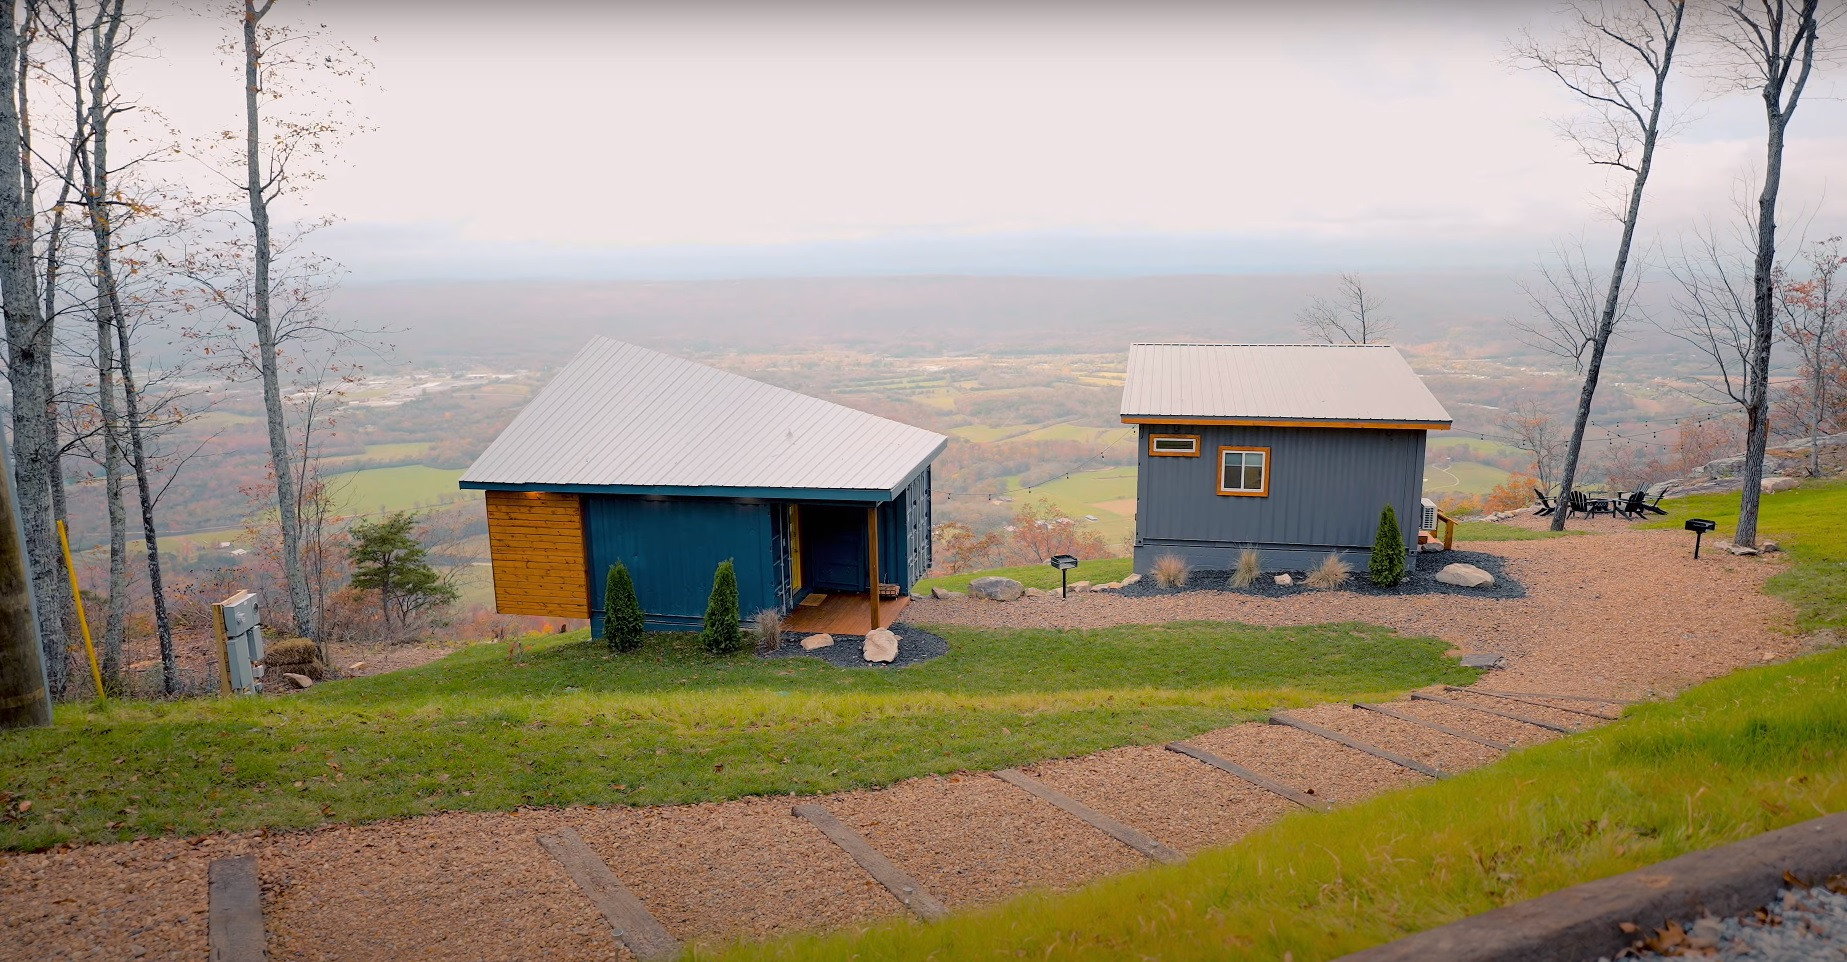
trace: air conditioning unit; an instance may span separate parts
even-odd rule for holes
[[[1420,531],[1435,531],[1438,523],[1438,506],[1431,499],[1425,498],[1421,500],[1421,512]]]

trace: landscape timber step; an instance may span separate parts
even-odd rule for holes
[[[1500,751],[1507,751],[1511,749],[1511,745],[1425,719],[1401,712],[1382,705],[1362,703],[1353,703],[1354,708],[1375,712],[1390,717],[1458,738],[1482,745]]]
[[[614,937],[641,962],[676,959],[680,954],[681,946],[616,877],[603,860],[583,841],[574,828],[566,826],[553,833],[539,836],[538,841],[562,866],[589,898],[602,912],[613,929]]]
[[[1444,686],[1450,691],[1496,698],[1551,710],[1576,714],[1608,721],[1621,720],[1618,716],[1582,709],[1546,704],[1510,694],[1479,690],[1455,686]]]
[[[260,885],[257,872],[257,859],[253,854],[214,858],[208,866],[208,935],[209,957],[212,962],[264,962],[266,955],[266,937],[262,915]]]
[[[1327,739],[1382,759],[1405,768],[1439,779],[1448,777],[1447,773],[1418,761],[1359,740],[1340,732],[1329,729],[1276,712],[1269,717],[1269,723],[1296,728],[1316,736]]]
[[[1086,805],[1015,769],[995,771],[995,776],[1016,786],[1082,820],[1148,858],[1165,863],[1176,863],[1184,861],[1184,856],[1153,838]]]
[[[1705,914],[1725,918],[1749,913],[1772,901],[1790,876],[1816,883],[1847,871],[1847,812],[1841,812],[1606,878],[1562,889],[1343,957],[1339,962],[1421,962],[1432,959],[1466,962],[1518,959],[1524,962],[1569,962],[1614,956],[1633,946],[1637,936]]]
[[[885,887],[902,904],[926,922],[944,918],[948,913],[944,906],[924,890],[921,884],[900,869],[872,847],[863,837],[840,821],[822,805],[807,803],[793,806],[793,814],[811,822],[829,839],[842,849],[871,876]]]
[[[1413,700],[1429,701],[1495,716],[1565,734],[1575,734],[1582,729],[1571,728],[1501,710],[1418,692],[1412,692],[1409,697]]]
[[[1468,690],[1492,695],[1515,696],[1620,705],[1628,706],[1638,704],[1638,701],[1604,697],[1546,693],[1489,690],[1476,688],[1471,688]]]
[[[1324,801],[1293,788],[1278,780],[1182,742],[1173,742],[1165,746],[1168,750],[1185,755],[1247,781],[1263,789],[1309,809],[1322,812],[1330,811],[1332,806]]]

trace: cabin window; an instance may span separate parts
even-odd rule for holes
[[[1154,456],[1168,456],[1197,457],[1200,452],[1200,438],[1196,435],[1182,435],[1156,434],[1149,437],[1149,455]]]
[[[1245,496],[1267,496],[1270,464],[1270,449],[1266,447],[1220,447],[1221,466],[1218,493],[1222,495]]]

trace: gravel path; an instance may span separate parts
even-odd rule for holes
[[[1651,949],[1627,958],[1642,960],[1694,957],[1722,960],[1750,960],[1754,962],[1822,962],[1847,960],[1847,895],[1821,887],[1782,890],[1775,902],[1751,917],[1719,919],[1708,917],[1678,923],[1650,938]]]
[[[271,957],[280,960],[624,959],[599,912],[535,840],[542,833],[570,824],[677,938],[716,940],[843,926],[902,913],[896,901],[808,824],[790,815],[788,796],[689,806],[449,814],[301,832],[156,840],[0,857],[0,938],[31,959],[198,959],[206,955],[206,872],[210,858],[230,854],[258,854]],[[1361,620],[1448,639],[1464,650],[1504,654],[1513,668],[1484,676],[1483,688],[1643,698],[1797,650],[1785,606],[1760,594],[1762,580],[1782,567],[1775,559],[1712,557],[1692,564],[1679,532],[1620,532],[1590,537],[1491,545],[1527,595],[1515,598],[1316,592],[1275,599],[1209,590],[1137,598],[1088,593],[1068,601],[915,601],[906,615],[921,623],[1068,628],[1206,618],[1279,625]],[[991,902],[1034,887],[1066,888],[1144,864],[1143,858],[1079,820],[988,774],[919,778],[877,790],[815,798],[949,906]],[[1185,852],[1224,843],[1299,808],[1218,770],[1153,745],[1028,766],[1044,782]],[[1338,804],[1429,778],[1294,728],[1249,723],[1199,735],[1189,742]],[[1495,751],[1342,704],[1296,710],[1301,718],[1451,771],[1486,763]],[[1555,732],[1451,706],[1400,700],[1393,709],[1520,746],[1559,737]],[[1585,727],[1601,722],[1569,712],[1438,690],[1447,697]],[[906,625],[902,634],[922,653],[929,634]],[[834,646],[863,666],[856,642]]]
[[[1625,528],[1595,535],[1545,540],[1470,544],[1469,549],[1502,557],[1505,571],[1525,586],[1526,597],[1500,599],[1459,594],[1382,595],[1366,590],[1301,591],[1277,599],[1229,591],[1189,591],[1137,598],[1102,592],[1001,603],[972,599],[920,599],[907,608],[906,618],[916,623],[1006,627],[1078,628],[1202,619],[1273,625],[1358,621],[1446,639],[1463,652],[1503,654],[1512,666],[1485,678],[1482,685],[1503,689],[1645,698],[1666,694],[1753,663],[1796,654],[1800,642],[1786,630],[1790,616],[1786,603],[1762,593],[1762,581],[1785,567],[1781,559],[1708,554],[1691,561],[1691,535],[1681,531],[1638,531]]]

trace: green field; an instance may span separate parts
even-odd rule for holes
[[[0,848],[37,850],[55,844],[361,821],[450,810],[504,810],[534,805],[690,803],[764,794],[831,792],[927,774],[987,769],[1183,737],[1260,716],[1270,709],[1342,699],[1377,698],[1434,683],[1469,683],[1479,674],[1444,656],[1448,643],[1356,623],[1267,629],[1213,621],[1075,631],[937,629],[950,643],[949,656],[898,670],[843,669],[813,658],[711,657],[692,634],[653,634],[636,654],[618,655],[583,634],[529,637],[531,652],[514,664],[504,644],[482,643],[422,668],[329,683],[286,697],[60,704],[55,727],[0,733],[0,778],[13,804],[0,821]]]
[[[1424,491],[1428,496],[1440,493],[1485,494],[1504,482],[1511,476],[1509,472],[1493,466],[1476,462],[1446,462],[1439,458],[1426,464]]]
[[[434,468],[422,464],[395,467],[370,469],[335,474],[328,477],[328,485],[343,512],[366,515],[383,512],[424,508],[479,498],[480,492],[460,490],[456,485],[462,471]]]
[[[333,456],[325,458],[321,465],[326,469],[335,470],[361,462],[394,461],[407,460],[420,457],[427,453],[433,442],[399,442],[366,445],[362,454]]]
[[[1136,496],[1136,469],[1132,467],[1113,467],[1078,473],[1041,484],[1029,490],[1020,489],[1018,478],[1009,482],[1008,493],[1019,502],[1047,499],[1064,514],[1080,522],[1086,515],[1096,515],[1100,520],[1089,526],[1101,532],[1111,545],[1123,545],[1134,538],[1134,500]]]

